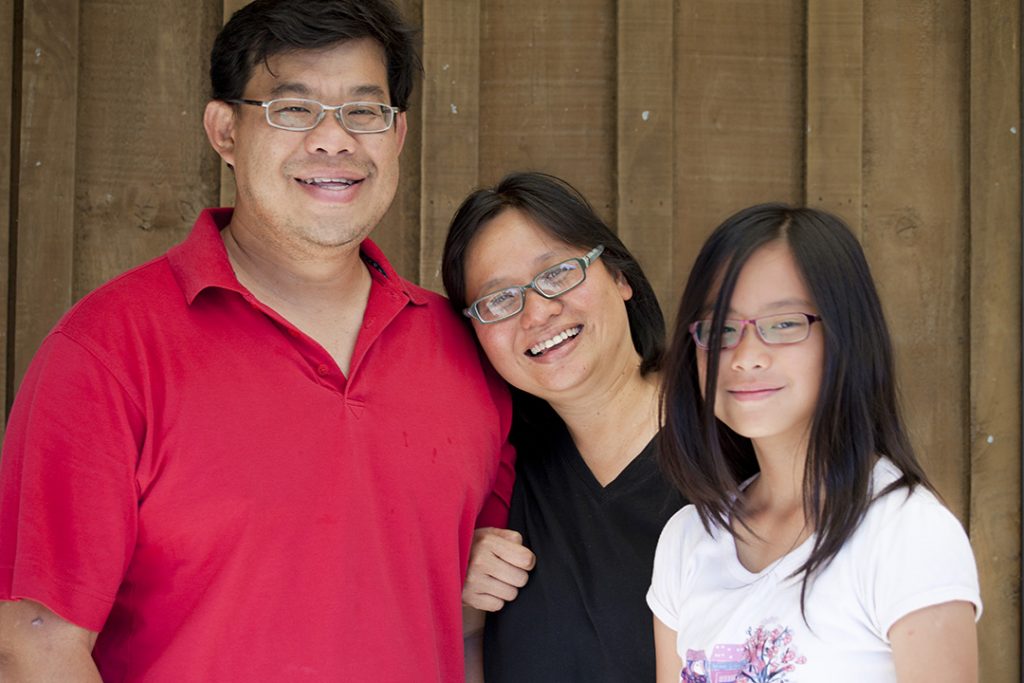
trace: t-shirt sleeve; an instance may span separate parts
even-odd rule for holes
[[[975,605],[977,619],[982,609],[976,565],[967,536],[956,517],[928,492],[918,488],[908,499],[905,490],[897,490],[888,494],[879,501],[883,506],[873,523],[879,527],[872,552],[874,558],[871,569],[864,575],[871,584],[868,589],[880,637],[888,641],[888,632],[895,622],[915,610],[952,601],[966,601]]]
[[[506,441],[502,447],[495,483],[491,492],[485,501],[476,523],[476,528],[490,527],[507,528],[508,522],[510,503],[515,477],[515,448]]]
[[[57,331],[46,339],[32,362],[17,395],[8,424],[0,466],[0,600],[29,599],[40,602],[65,619],[90,631],[100,631],[113,603],[135,544],[138,500],[135,468],[143,436],[143,414],[118,380],[94,354]]]
[[[491,492],[485,500],[481,511],[476,520],[476,528],[490,527],[507,528],[510,504],[515,478],[516,451],[509,441],[512,419],[512,404],[508,386],[490,366],[481,352],[482,361],[489,390],[495,402],[499,415],[501,443],[497,470]]]
[[[680,599],[682,594],[684,577],[683,556],[685,518],[688,508],[684,508],[675,514],[666,524],[662,531],[656,548],[651,586],[647,594],[647,602],[654,615],[664,624],[674,630],[678,630],[680,618]]]

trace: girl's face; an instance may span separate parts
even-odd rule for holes
[[[635,367],[639,361],[631,340],[625,303],[633,294],[623,277],[614,277],[598,257],[588,269],[583,283],[554,299],[545,299],[532,290],[526,291],[524,309],[515,316],[488,325],[473,320],[474,331],[490,362],[506,381],[520,389],[549,401],[569,400],[599,389],[602,383],[630,364]],[[517,209],[506,209],[487,223],[473,239],[467,251],[465,272],[467,301],[472,301],[502,288],[530,283],[539,273],[565,260],[583,256],[587,250],[561,242]]]
[[[734,348],[721,350],[715,401],[715,415],[737,433],[752,439],[758,450],[765,448],[805,449],[821,382],[824,362],[824,340],[821,323],[811,324],[807,340],[789,344],[765,344],[751,324],[737,323],[743,326],[741,341]],[[751,320],[783,313],[805,313],[817,315],[818,311],[800,274],[788,245],[780,240],[759,248],[741,269],[727,314],[728,320]],[[697,359],[701,388],[705,387],[708,352],[697,348]],[[707,303],[707,318],[713,305],[712,301]]]

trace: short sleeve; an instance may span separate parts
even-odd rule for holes
[[[692,511],[692,506],[688,506],[675,514],[666,524],[662,531],[656,548],[651,586],[647,594],[647,603],[654,614],[660,621],[673,630],[678,630],[680,615],[680,599],[682,594],[684,573],[683,554],[685,519],[688,511]]]
[[[36,354],[17,395],[6,433],[0,465],[0,599],[29,599],[42,603],[68,621],[92,631],[102,630],[135,545],[138,498],[134,474],[144,431],[141,411],[116,378],[94,354],[60,332],[50,334]]]
[[[878,527],[877,539],[872,550],[873,564],[866,577],[872,583],[868,590],[880,636],[888,642],[888,631],[896,621],[915,610],[952,601],[966,601],[975,605],[977,619],[982,609],[976,565],[968,539],[958,520],[930,493],[920,488],[908,497],[905,490],[895,490],[875,503],[881,507],[868,513],[875,517],[870,523]]]
[[[512,405],[508,386],[491,367],[481,351],[481,360],[490,393],[493,398],[499,415],[501,443],[497,470],[491,490],[476,521],[476,528],[490,527],[503,528],[507,527],[513,487],[515,480],[515,471],[516,451],[509,441],[512,418]]]
[[[513,446],[506,441],[502,446],[498,470],[493,488],[484,503],[483,508],[477,519],[476,528],[491,527],[504,528],[508,526],[508,521],[511,497],[515,478],[515,451]]]

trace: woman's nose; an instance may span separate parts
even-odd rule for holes
[[[522,325],[528,328],[546,323],[552,317],[561,312],[562,304],[559,299],[548,299],[538,294],[534,290],[529,289],[524,292],[524,308],[520,316]]]

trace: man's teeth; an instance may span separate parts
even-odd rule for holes
[[[324,185],[336,185],[349,186],[355,183],[357,181],[341,178],[332,178],[317,177],[313,178],[303,179],[300,181],[308,185],[315,185],[319,186]]]
[[[547,340],[540,342],[529,350],[531,355],[536,356],[541,354],[545,351],[563,342],[572,337],[578,335],[582,328],[580,325],[562,332]]]

